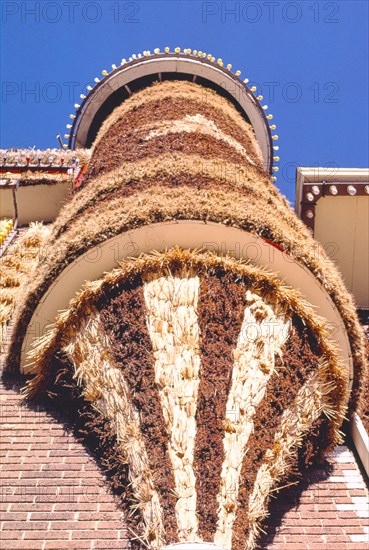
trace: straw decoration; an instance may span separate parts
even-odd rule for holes
[[[233,531],[237,525],[237,540],[248,540],[247,547],[251,549],[266,515],[269,495],[282,482],[315,420],[325,417],[329,425],[322,451],[340,441],[339,427],[346,412],[347,376],[328,337],[327,327],[297,292],[285,286],[274,275],[232,257],[219,257],[211,253],[175,248],[164,253],[155,253],[128,260],[99,280],[87,283],[45,335],[37,341],[31,354],[33,378],[28,382],[25,392],[27,396],[46,391],[51,382],[50,367],[59,350],[64,350],[74,365],[76,382],[83,390],[83,398],[106,419],[116,434],[119,451],[129,466],[129,478],[143,522],[137,524],[137,536],[158,549],[168,542],[204,541],[199,511],[205,497],[198,482],[205,457],[199,454],[197,427],[201,425],[199,414],[204,414],[203,403],[198,410],[199,391],[209,372],[201,363],[207,348],[204,341],[210,334],[199,317],[199,306],[213,308],[210,294],[204,302],[202,281],[216,277],[220,284],[226,273],[244,293],[242,303],[243,313],[233,351],[233,360],[223,413],[214,422],[220,421],[223,450],[220,472],[209,475],[216,487],[217,503],[211,539],[226,548],[232,548]],[[256,473],[254,488],[249,495],[247,521],[242,535],[237,522],[239,500],[245,492],[238,494],[250,443],[262,409],[278,418],[278,413],[268,408],[275,397],[270,393],[276,378],[287,382],[289,369],[311,369],[307,379],[303,372],[299,374],[302,383],[294,402],[287,401],[288,406],[272,435],[282,444],[285,431],[292,434],[280,456],[277,444],[271,446],[275,453],[275,469],[269,472],[269,450],[263,451],[262,432],[258,431],[258,441],[253,443],[263,454],[258,469],[267,472],[260,483],[260,473]],[[123,300],[122,307],[144,307],[146,312],[132,310],[124,321],[117,300],[128,293],[133,284],[142,289],[142,302]],[[164,489],[170,482],[160,465],[152,461],[157,452],[165,444],[174,483],[170,493]],[[308,352],[299,347],[286,351],[290,337],[297,345],[316,349],[317,363],[299,365],[299,358]],[[144,426],[160,426],[160,408],[166,432],[161,441],[151,438]],[[124,346],[132,344],[128,357],[118,341],[126,334],[115,330],[121,322],[129,332]],[[228,307],[218,292],[220,322],[227,323]],[[207,393],[208,408],[219,407],[216,389],[219,383],[213,382],[214,393]],[[152,354],[153,380],[147,369],[142,379],[137,371]],[[310,333],[304,344],[297,336],[296,321]],[[135,328],[134,317],[146,319],[146,327]],[[218,346],[218,355],[213,360],[222,364],[222,348]],[[170,513],[175,517],[176,533],[172,530]],[[314,392],[306,380],[314,377]],[[211,331],[218,330],[209,317]],[[148,340],[143,339],[142,330],[147,330]],[[205,425],[201,433],[206,436],[206,429],[214,429]],[[300,423],[305,414],[308,424]],[[225,291],[232,292],[228,282]],[[104,305],[103,315],[97,311]]]
[[[148,141],[160,136],[165,136],[172,133],[189,133],[194,132],[213,137],[217,140],[225,143],[232,147],[243,157],[245,157],[250,164],[255,165],[255,161],[250,158],[245,149],[240,143],[220,130],[216,124],[211,120],[200,114],[195,115],[187,115],[183,118],[172,121],[167,121],[165,120],[151,124],[145,125],[144,128],[148,133],[144,139]]]
[[[215,543],[225,548],[232,548],[232,530],[237,511],[238,492],[239,480],[244,456],[249,437],[253,430],[253,419],[257,407],[264,398],[267,384],[275,369],[275,355],[282,355],[282,346],[288,338],[290,321],[283,316],[277,316],[273,309],[258,296],[247,290],[245,314],[241,330],[234,353],[235,362],[232,374],[232,383],[226,407],[225,432],[223,443],[225,456],[221,476],[221,489],[218,495],[219,511],[219,517],[215,539]]]
[[[109,421],[116,434],[117,440],[125,461],[129,464],[129,479],[143,518],[143,525],[139,526],[142,538],[154,548],[162,548],[165,537],[162,519],[162,512],[158,495],[154,488],[154,482],[150,467],[144,442],[142,438],[139,420],[139,412],[132,405],[129,388],[120,368],[115,363],[111,355],[111,343],[103,329],[98,312],[92,312],[88,319],[83,320],[78,332],[65,347],[64,351],[74,364],[75,372],[74,376],[78,384],[83,387],[82,395],[99,412]]]
[[[49,236],[50,230],[41,223],[30,223],[29,229],[10,246],[5,255],[0,258],[0,350],[3,351],[7,332],[7,326],[13,314],[16,304],[21,298],[23,292],[37,263],[41,248],[44,244]]]
[[[130,230],[155,223],[182,220],[191,220],[216,223],[245,230],[271,242],[284,251],[287,260],[296,260],[308,268],[331,297],[343,319],[350,341],[355,373],[350,409],[354,411],[359,400],[366,363],[363,335],[358,322],[353,301],[346,289],[334,264],[312,238],[304,224],[294,215],[287,201],[281,196],[264,169],[258,144],[251,127],[230,102],[213,91],[191,82],[164,81],[139,91],[123,102],[102,124],[92,150],[91,158],[79,190],[63,209],[54,226],[52,239],[46,249],[45,259],[39,263],[36,276],[30,282],[27,293],[20,303],[8,355],[7,368],[14,372],[19,366],[19,354],[29,322],[37,305],[55,279],[79,256],[108,239]]]
[[[304,436],[318,418],[323,414],[331,418],[335,416],[331,395],[333,385],[325,381],[325,372],[326,368],[324,365],[313,373],[298,393],[296,398],[291,407],[283,413],[281,429],[275,434],[273,447],[267,450],[264,461],[257,474],[253,492],[250,496],[249,511],[250,531],[246,546],[250,550],[255,548],[257,539],[260,533],[260,525],[267,514],[267,506],[273,488],[278,487],[278,482],[282,479],[287,469],[303,442]]]
[[[225,97],[193,82],[163,80],[128,96],[103,122],[90,151],[10,151],[4,158],[5,179],[14,179],[25,185],[63,182],[79,174],[75,188],[50,230],[37,223],[7,249],[0,261],[0,347],[4,342],[9,319],[14,319],[5,368],[6,374],[27,374],[24,397],[68,398],[82,436],[100,459],[112,488],[128,511],[128,525],[137,546],[159,550],[170,543],[212,542],[229,550],[252,550],[256,547],[272,494],[288,483],[296,467],[321,458],[341,440],[340,428],[347,413],[355,410],[360,400],[366,364],[364,341],[353,302],[335,266],[277,190],[266,168],[252,126]],[[135,230],[151,225],[166,242],[161,223],[169,225],[182,220],[200,227],[195,246],[213,246],[221,252],[173,247],[116,261],[112,270],[102,274],[102,261],[95,266],[100,278],[85,281],[64,310],[58,312],[41,337],[35,339],[25,365],[20,365],[21,350],[28,341],[43,299],[53,306],[50,289],[72,271],[85,253],[110,248],[109,240],[129,232],[129,242],[135,244]],[[221,224],[226,236],[232,227],[258,237],[254,243],[268,251],[270,267],[276,253],[310,271],[342,317],[351,346],[354,368],[354,384],[349,403],[349,366],[342,363],[328,324],[296,289],[286,286],[280,276],[234,256],[248,256],[249,250],[224,251],[224,243],[202,243],[203,225]],[[83,93],[65,137],[72,146],[78,118],[84,111],[86,97]],[[8,235],[10,221],[0,222],[0,241]],[[184,54],[215,61],[204,52],[184,50]],[[110,74],[105,68],[95,80],[98,85]],[[223,60],[217,59],[218,71],[223,71]],[[262,95],[248,98],[261,102]],[[128,60],[134,64],[141,54]],[[25,163],[17,158],[25,152]],[[257,92],[255,85],[245,92]]]
[[[181,542],[198,540],[197,536],[198,522],[196,514],[196,483],[193,469],[194,453],[194,443],[196,435],[196,424],[195,419],[200,367],[199,340],[198,322],[196,312],[198,299],[199,283],[198,277],[182,278],[169,276],[157,278],[144,284],[144,293],[148,316],[148,324],[155,362],[155,374],[165,421],[170,438],[169,443],[169,452],[175,480],[177,502],[175,510],[178,528],[178,540]]]

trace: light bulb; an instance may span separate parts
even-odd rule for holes
[[[355,187],[351,185],[350,185],[348,186],[347,187],[347,191],[350,196],[352,196],[356,195],[357,191]]]

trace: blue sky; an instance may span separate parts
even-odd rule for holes
[[[136,1],[106,0],[98,2],[85,0],[35,1],[1,0],[1,74],[2,84],[1,107],[1,147],[29,147],[44,148],[58,146],[55,137],[58,132],[64,134],[69,114],[87,85],[105,69],[134,53],[165,46],[198,49],[222,58],[258,86],[278,127],[281,163],[277,185],[291,201],[294,197],[295,169],[297,165],[312,166],[368,167],[368,152],[368,0],[233,1],[229,2],[205,1]]]

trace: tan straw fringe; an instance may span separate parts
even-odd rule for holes
[[[275,434],[273,447],[266,451],[264,461],[257,474],[253,490],[249,500],[249,518],[250,532],[247,544],[247,550],[255,549],[256,541],[260,533],[260,524],[267,515],[267,508],[271,493],[285,473],[291,461],[296,455],[297,450],[302,444],[304,436],[321,414],[326,414],[330,417],[336,417],[331,399],[332,384],[327,383],[323,375],[325,367],[315,371],[299,391],[295,400],[291,407],[283,413],[281,429]]]
[[[50,234],[50,229],[37,222],[32,222],[29,227],[26,233],[15,241],[0,260],[0,351],[3,351],[6,338],[7,326],[11,318],[15,308],[16,303],[19,302],[22,293],[37,263],[41,248]]]
[[[75,366],[75,377],[79,386],[83,387],[83,395],[86,400],[91,402],[92,406],[110,421],[111,425],[114,430],[125,462],[129,464],[129,477],[135,497],[143,518],[142,532],[141,536],[154,548],[161,548],[165,541],[165,536],[162,518],[162,513],[159,497],[154,487],[154,482],[140,426],[139,413],[132,404],[129,388],[120,368],[115,364],[110,351],[111,347],[108,337],[104,330],[97,312],[92,312],[90,316],[82,321],[78,331],[71,339],[64,349]]]

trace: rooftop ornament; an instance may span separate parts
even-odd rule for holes
[[[214,73],[208,71],[202,71],[197,67],[192,67],[195,81],[197,76],[201,76],[206,74],[206,78],[224,87],[224,82],[216,81],[216,71],[227,75],[238,84],[245,93],[236,92],[233,97],[238,106],[243,110],[245,117],[249,118],[262,151],[265,167],[272,174],[271,178],[274,183],[277,179],[275,174],[279,168],[274,164],[280,162],[280,157],[273,154],[280,148],[272,143],[278,140],[278,135],[272,133],[276,128],[276,124],[268,124],[273,118],[273,114],[265,113],[268,109],[268,105],[262,105],[263,96],[257,93],[257,86],[248,87],[249,79],[240,80],[241,70],[232,71],[232,64],[225,64],[221,58],[216,58],[212,54],[187,48],[175,47],[173,51],[167,45],[162,52],[159,48],[155,48],[153,52],[146,50],[141,54],[132,54],[129,59],[123,58],[119,67],[112,63],[110,72],[104,69],[102,73],[103,78],[96,77],[94,86],[88,85],[86,90],[90,93],[79,95],[83,102],[75,104],[76,112],[69,115],[73,122],[67,125],[68,132],[64,136],[68,141],[67,148],[72,149],[89,146],[88,139],[88,133],[99,109],[112,93],[113,86],[104,89],[105,85],[121,73],[137,67],[140,64],[147,63],[147,71],[132,70],[132,77],[123,79],[119,86],[128,88],[128,84],[139,76],[145,76],[156,72],[161,79],[160,70],[156,71],[157,66],[152,63],[156,61],[163,62],[163,72],[178,72],[185,71],[191,75],[191,67],[188,67],[188,61],[199,62],[215,69]],[[166,64],[173,57],[184,61],[187,65],[177,65],[173,67]],[[96,100],[97,90],[99,91],[100,100]],[[237,95],[245,96],[240,99]]]

